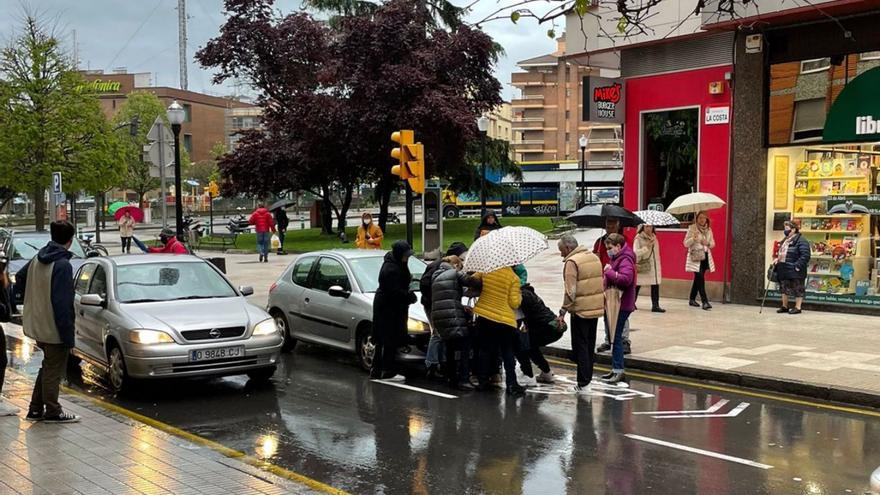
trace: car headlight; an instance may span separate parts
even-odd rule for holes
[[[277,334],[278,330],[274,320],[270,318],[259,323],[254,326],[253,335],[256,336],[264,336]]]
[[[12,286],[13,285],[16,283],[16,275],[14,272],[13,274],[9,274],[9,282]]]
[[[407,323],[407,329],[409,334],[415,334],[426,333],[430,331],[430,328],[428,324],[419,320],[412,318],[408,318]]]
[[[129,334],[129,339],[131,343],[140,344],[144,344],[173,343],[174,341],[170,335],[161,331],[139,329],[137,330],[132,330]]]

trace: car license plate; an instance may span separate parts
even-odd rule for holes
[[[232,347],[228,347],[194,350],[190,351],[190,362],[207,361],[242,357],[244,354],[244,346],[234,346]]]

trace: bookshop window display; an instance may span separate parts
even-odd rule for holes
[[[768,266],[775,258],[784,236],[782,232],[784,220],[791,219],[800,225],[802,235],[810,244],[811,256],[806,275],[806,301],[880,307],[880,214],[880,180],[880,146],[872,144],[838,145],[828,146],[772,148],[768,154],[769,204],[768,233],[766,255]],[[778,295],[777,291],[770,291],[770,297]]]

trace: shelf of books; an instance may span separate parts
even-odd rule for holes
[[[880,163],[880,156],[853,151],[805,148],[804,160],[796,165],[794,182],[792,217],[801,224],[801,234],[810,242],[812,257],[808,266],[806,283],[807,299],[843,303],[857,299],[871,305],[874,299],[880,304],[880,262],[875,262],[880,245],[871,237],[877,222],[872,215],[876,206],[880,205],[880,198],[876,176]]]

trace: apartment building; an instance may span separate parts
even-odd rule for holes
[[[226,146],[228,151],[232,151],[236,149],[241,138],[244,132],[250,130],[256,130],[262,128],[262,108],[258,107],[240,107],[226,109]]]
[[[511,101],[513,135],[512,144],[515,160],[522,162],[586,160],[586,168],[622,168],[622,143],[620,126],[616,124],[594,123],[585,120],[583,109],[583,84],[586,77],[600,75],[599,70],[567,60],[565,37],[557,39],[557,50],[553,53],[521,61],[517,64],[523,71],[512,73],[512,83],[520,92],[519,97]],[[581,136],[587,137],[587,147],[582,151],[579,142]],[[604,75],[611,71],[603,69]]]

